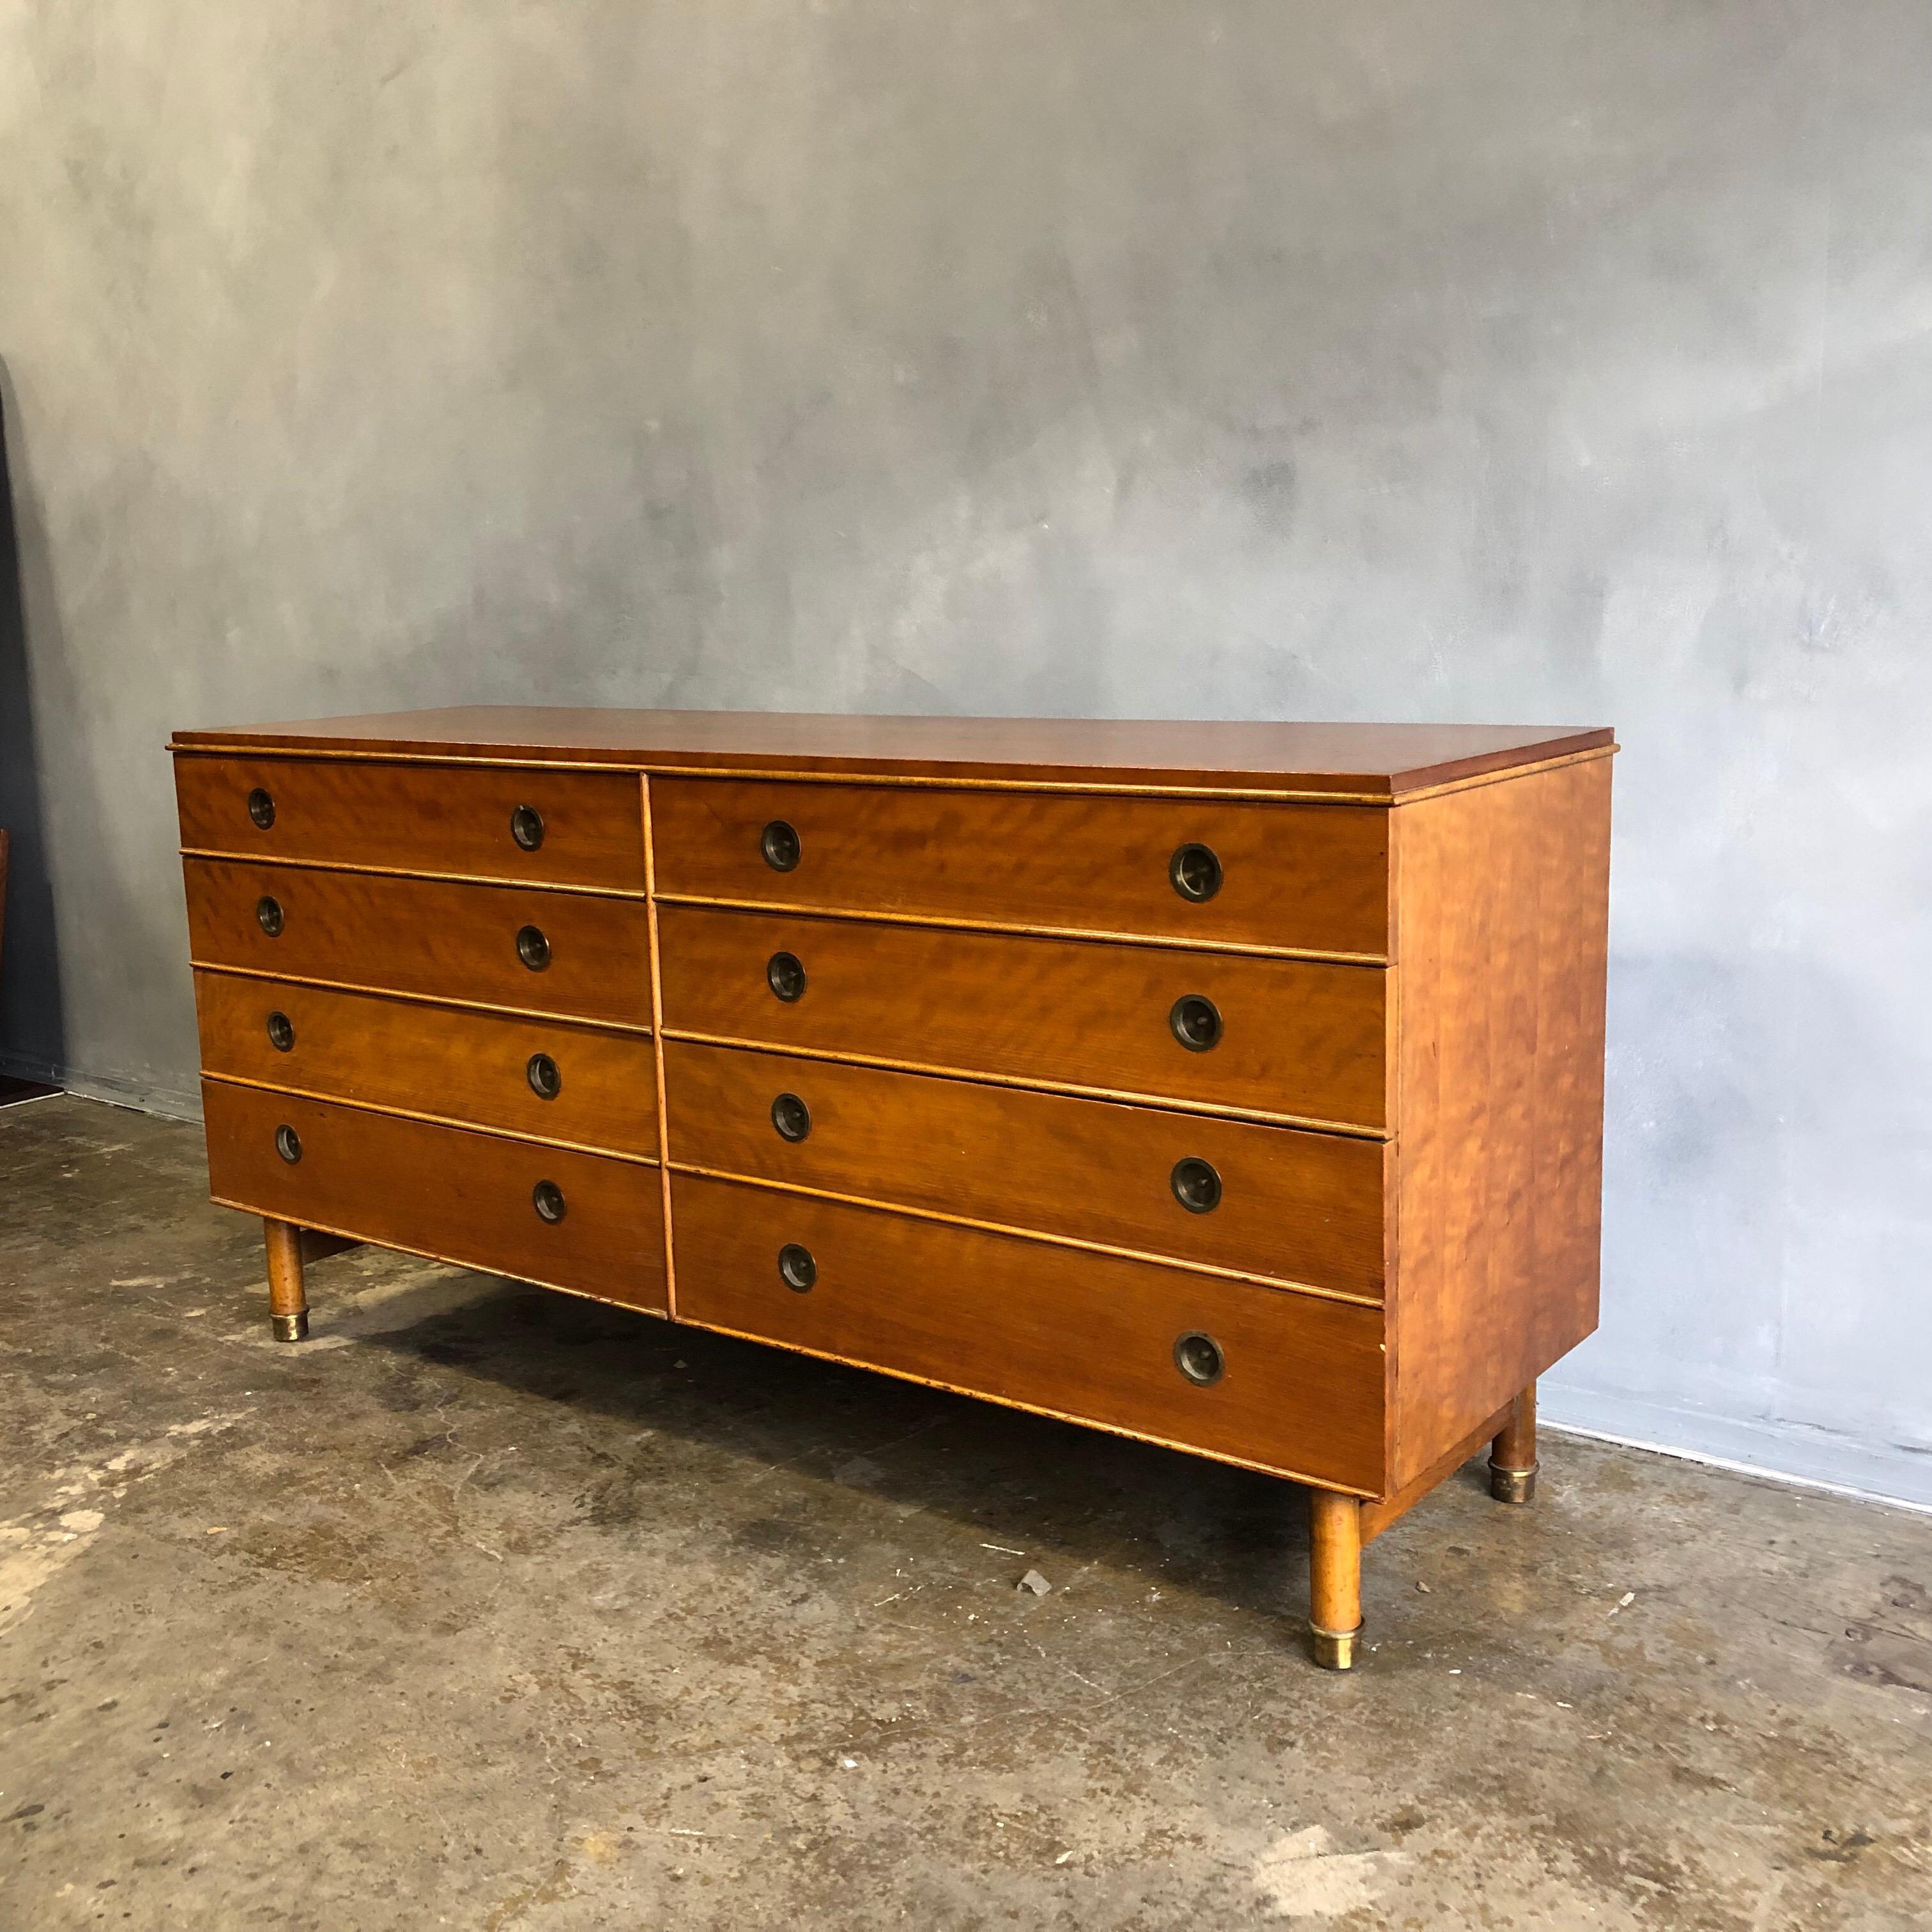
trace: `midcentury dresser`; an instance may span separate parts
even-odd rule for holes
[[[1488,1442],[1494,1493],[1524,1503],[1534,1486],[1534,1381],[1596,1324],[1611,734],[1606,730],[886,718],[483,708],[178,734],[173,742],[214,1198],[265,1219],[272,1320],[285,1340],[308,1333],[302,1262],[321,1245],[373,1241],[1069,1419],[1291,1478],[1312,1492],[1311,1628],[1317,1660],[1344,1670],[1356,1659],[1361,1547]]]

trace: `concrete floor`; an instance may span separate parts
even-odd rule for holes
[[[595,1927],[1162,1927],[1912,1928],[1932,1920],[1932,1520],[1572,1440],[1546,1442],[1544,1496],[1528,1512],[1492,1504],[1473,1466],[1373,1548],[1367,1566],[1368,1665],[1342,1679],[1304,1661],[1304,1511],[1294,1489],[1174,1455],[400,1256],[356,1250],[312,1269],[315,1339],[294,1348],[268,1340],[256,1227],[208,1204],[196,1130],[61,1098],[0,1112],[0,1924],[564,1932]],[[1029,1566],[1054,1586],[1043,1599],[1015,1590]]]

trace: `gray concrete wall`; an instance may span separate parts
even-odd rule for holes
[[[190,1106],[195,1053],[164,739],[173,725],[444,702],[514,700],[877,710],[1611,722],[1620,728],[1604,1331],[1555,1378],[1550,1412],[1591,1426],[1932,1502],[1932,11],[1919,0],[1234,0],[531,4],[0,3],[0,333],[25,640],[0,626],[0,804],[34,824],[12,907],[3,1038],[8,1061],[166,1109]]]

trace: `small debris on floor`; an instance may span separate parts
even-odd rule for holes
[[[1043,1575],[1036,1569],[1029,1569],[1021,1579],[1017,1588],[1030,1591],[1037,1596],[1043,1597],[1048,1593],[1052,1587]]]
[[[1614,1616],[1634,1602],[1635,1592],[1628,1591],[1606,1613],[1606,1616]]]
[[[1418,1580],[1415,1587],[1418,1592],[1425,1594],[1432,1594],[1431,1586],[1425,1582]]]

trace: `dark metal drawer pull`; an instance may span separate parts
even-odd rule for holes
[[[302,1145],[298,1135],[292,1126],[282,1124],[275,1130],[274,1143],[278,1153],[284,1162],[292,1165],[299,1162],[302,1156]]]
[[[799,865],[802,850],[800,835],[794,826],[783,820],[774,820],[764,825],[760,835],[760,849],[765,861],[772,868],[780,872],[789,872]]]
[[[538,1096],[546,1100],[556,1099],[561,1090],[561,1072],[556,1060],[549,1054],[539,1052],[531,1055],[526,1064],[526,1077],[530,1087]]]
[[[546,826],[542,814],[534,807],[527,804],[518,804],[510,815],[510,827],[514,842],[525,852],[536,852],[544,843]]]
[[[1174,1345],[1173,1358],[1177,1368],[1186,1379],[1200,1387],[1211,1386],[1222,1378],[1225,1369],[1225,1360],[1220,1346],[1212,1336],[1198,1330],[1183,1334]]]
[[[789,1243],[782,1246],[778,1256],[778,1272],[785,1285],[796,1292],[804,1293],[813,1288],[818,1276],[815,1261],[809,1250],[800,1244]]]
[[[277,1051],[285,1053],[292,1050],[295,1043],[295,1032],[292,1022],[285,1013],[279,1010],[270,1012],[266,1018],[266,1034],[272,1046]]]
[[[250,790],[247,797],[247,809],[250,818],[256,827],[263,830],[269,830],[274,823],[276,814],[275,806],[272,795],[264,788],[256,787]]]
[[[547,1223],[556,1224],[566,1217],[566,1205],[562,1190],[554,1181],[546,1179],[536,1183],[532,1192],[532,1204],[538,1216]]]
[[[773,1126],[781,1137],[790,1142],[803,1142],[811,1132],[812,1123],[808,1107],[801,1097],[790,1092],[782,1092],[775,1098],[770,1112]]]
[[[532,924],[521,927],[516,938],[516,949],[520,961],[530,970],[539,971],[546,969],[551,962],[550,945],[542,930]]]
[[[1221,862],[1211,848],[1199,843],[1188,843],[1177,848],[1170,861],[1169,877],[1174,890],[1182,898],[1196,903],[1212,899],[1220,889],[1224,878]]]
[[[1176,1201],[1191,1214],[1202,1214],[1212,1211],[1220,1202],[1223,1190],[1220,1176],[1212,1164],[1204,1160],[1191,1156],[1177,1162],[1171,1174],[1171,1188]]]
[[[282,934],[285,922],[284,910],[279,902],[272,896],[265,896],[260,899],[256,910],[258,922],[264,933],[272,938]]]
[[[1190,994],[1177,1000],[1170,1011],[1169,1024],[1174,1037],[1187,1050],[1198,1052],[1208,1051],[1220,1042],[1223,1029],[1222,1017],[1214,1002],[1204,996]]]
[[[806,975],[801,962],[791,952],[782,951],[772,954],[767,964],[766,980],[774,994],[782,1001],[792,1004],[801,998],[806,988]]]

